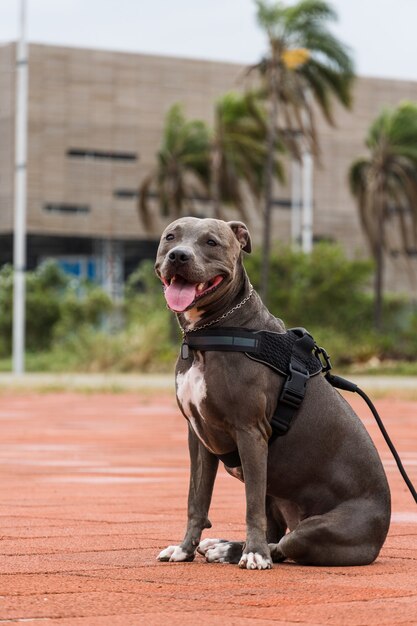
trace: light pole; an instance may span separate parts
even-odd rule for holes
[[[300,162],[297,158],[293,157],[291,163],[291,242],[294,250],[298,250],[300,246],[301,240],[301,169]]]
[[[304,88],[304,99],[306,107],[302,112],[304,120],[304,137],[302,155],[302,194],[301,245],[302,251],[306,254],[311,254],[313,247],[313,158],[312,147],[310,141],[310,130],[311,132],[310,120],[306,110],[311,109],[312,101],[312,95],[310,89]]]
[[[302,156],[302,215],[301,238],[301,247],[303,252],[307,254],[311,254],[313,247],[313,158],[311,152],[307,149]]]
[[[16,48],[16,102],[15,125],[15,178],[14,201],[14,242],[13,259],[14,271],[13,294],[13,335],[12,339],[13,347],[13,373],[18,374],[24,373],[25,333],[25,281],[26,259],[26,211],[27,193],[26,189],[27,179],[27,103],[28,81],[28,62],[26,36],[26,0],[21,0],[20,11],[20,27],[19,38]]]

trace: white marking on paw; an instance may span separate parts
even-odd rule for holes
[[[230,547],[230,542],[220,542],[206,551],[206,560],[209,562],[218,562],[222,563],[227,562],[227,558]]]
[[[157,560],[175,562],[179,562],[187,560],[188,556],[186,552],[184,552],[180,546],[172,545],[161,551],[157,557]]]
[[[241,559],[239,563],[239,567],[243,569],[252,569],[250,570],[259,569],[259,570],[266,569],[271,569],[272,565],[271,559],[263,557],[261,554],[251,552],[243,554]]]
[[[207,550],[218,544],[222,542],[222,540],[218,538],[207,538],[200,542],[200,543],[197,548],[197,551],[204,556],[206,555]]]

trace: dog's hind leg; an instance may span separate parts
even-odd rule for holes
[[[267,527],[267,533],[266,533],[268,545],[271,555],[272,562],[276,563],[284,561],[286,558],[278,547],[278,543],[286,533],[287,525],[277,503],[276,499],[270,496],[267,496],[266,501]]]
[[[282,557],[291,559],[301,564],[324,566],[345,566],[364,565],[372,563],[377,556],[382,545],[388,530],[389,518],[384,511],[379,511],[374,502],[363,499],[346,502],[324,514],[304,519],[293,531],[285,535],[276,546],[275,551],[276,556],[282,555]]]

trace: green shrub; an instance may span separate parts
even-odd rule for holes
[[[46,261],[34,271],[26,272],[26,349],[32,352],[49,350],[55,340],[59,340],[71,333],[76,333],[80,325],[85,324],[97,328],[101,323],[104,315],[109,313],[112,307],[110,299],[101,289],[88,282],[81,282],[71,278],[63,272],[54,261]],[[0,269],[0,356],[7,356],[11,353],[12,330],[13,274],[13,268],[8,265]]]
[[[139,371],[150,372],[171,370],[176,357],[177,347],[178,328],[173,327],[174,317],[165,307],[159,282],[155,276],[151,262],[144,262],[127,282],[125,301],[120,305],[113,305],[105,293],[96,285],[68,285],[61,297],[61,315],[54,327],[51,351],[32,361],[45,370],[64,371],[72,370],[90,372],[120,372]]]
[[[134,371],[147,372],[158,372],[171,370],[175,359],[177,349],[169,339],[169,328],[163,322],[160,315],[156,314],[148,324],[133,324],[124,330],[114,334],[92,330],[86,327],[81,328],[77,335],[73,334],[66,342],[55,348],[55,358],[60,359],[59,355],[65,353],[70,354],[71,369],[89,372],[130,372]]]
[[[268,292],[268,302],[271,312],[284,320],[287,326],[322,327],[352,332],[363,326],[370,328],[372,323],[372,299],[366,291],[372,272],[372,262],[360,260],[348,260],[339,246],[327,243],[320,243],[314,247],[312,254],[308,255],[284,247],[274,251],[271,256],[270,278]],[[259,284],[261,261],[260,252],[256,251],[251,257],[247,257],[245,264],[252,283],[257,288]]]
[[[355,363],[364,364],[372,360],[398,359],[414,361],[417,353],[417,313],[406,296],[387,294],[384,299],[384,320],[387,331],[381,334],[375,333],[373,325],[373,295],[371,289],[371,278],[374,264],[370,261],[348,260],[339,246],[327,243],[321,243],[315,246],[310,256],[284,247],[272,252],[271,261],[268,300],[271,312],[284,320],[287,327],[296,326],[306,327],[320,344],[324,346],[331,356],[334,365],[345,366]],[[255,287],[259,285],[261,254],[257,251],[244,261],[249,275]]]
[[[180,332],[174,315],[166,308],[161,286],[153,271],[153,262],[143,262],[126,283],[124,303],[115,306],[100,287],[68,278],[55,263],[46,263],[27,275],[27,333],[28,367],[45,371],[103,371],[120,372],[137,371],[156,372],[172,370],[180,343]],[[408,300],[396,295],[387,295],[384,302],[384,316],[388,331],[379,335],[372,330],[373,301],[370,289],[372,263],[347,259],[339,247],[328,244],[318,244],[310,256],[287,249],[275,250],[272,256],[269,290],[269,309],[285,321],[287,327],[304,325],[329,353],[335,366],[344,368],[356,363],[365,368],[367,363],[389,362],[398,359],[413,361],[417,352],[417,313]],[[10,355],[12,307],[12,268],[6,267],[0,270],[0,358]],[[255,251],[245,262],[251,281],[258,287],[260,270],[260,253]],[[2,367],[9,367],[9,362],[4,359]]]
[[[26,345],[29,350],[44,350],[50,347],[52,340],[53,330],[60,317],[60,300],[64,291],[68,284],[68,279],[55,264],[48,262],[43,264],[35,271],[26,273]],[[13,271],[12,266],[6,265],[0,271],[0,355],[5,356],[11,353],[12,329]]]

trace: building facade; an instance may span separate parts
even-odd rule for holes
[[[154,233],[146,232],[137,212],[137,191],[140,181],[153,169],[166,111],[176,102],[183,103],[187,117],[212,121],[214,100],[226,92],[242,88],[242,67],[234,64],[32,44],[29,49],[28,144],[28,207],[27,211],[28,267],[33,268],[46,257],[56,257],[67,271],[101,280],[113,292],[141,259],[153,256],[163,221],[159,221]],[[314,238],[339,241],[350,255],[367,254],[366,245],[360,227],[355,204],[347,186],[347,171],[352,161],[365,152],[364,139],[370,124],[383,107],[396,105],[403,99],[417,100],[417,82],[360,78],[356,82],[353,111],[348,112],[336,106],[336,127],[330,127],[318,117],[318,131],[321,149],[320,163],[314,166]],[[0,265],[12,260],[14,150],[15,64],[15,44],[0,45]],[[290,193],[289,186],[277,189],[273,220],[273,240],[289,243],[291,234]],[[393,251],[388,264],[387,283],[390,288],[410,290],[406,273],[407,262],[416,263],[411,250],[407,259]],[[251,207],[252,222],[251,227],[255,241],[260,242],[261,220],[259,207]]]

